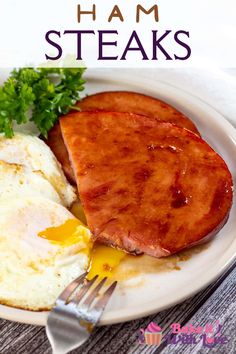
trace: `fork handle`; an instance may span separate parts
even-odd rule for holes
[[[69,351],[65,351],[61,349],[53,349],[52,352],[52,354],[67,354],[68,352]]]

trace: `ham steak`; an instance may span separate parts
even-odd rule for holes
[[[128,113],[100,112],[79,112],[70,114],[60,119],[61,131],[70,157],[77,182],[79,193],[90,229],[96,239],[106,244],[137,254],[143,252],[156,257],[167,256],[208,239],[219,231],[227,221],[232,201],[232,180],[231,175],[223,159],[205,142],[201,138],[189,131],[166,122],[160,122],[155,119]]]
[[[190,119],[170,105],[162,101],[152,97],[137,93],[131,92],[120,91],[118,92],[104,92],[88,96],[79,102],[78,104],[82,111],[108,111],[127,112],[153,117],[159,120],[170,122],[191,131],[200,136],[200,135],[196,127]],[[61,134],[61,130],[59,124],[56,124],[50,131],[46,142],[54,153],[57,159],[61,164],[67,178],[72,184],[76,184],[76,182],[66,149]]]
[[[103,92],[88,96],[78,102],[78,106],[80,107],[82,111],[106,111],[127,112],[131,113],[138,114],[154,118],[161,121],[166,121],[187,129],[195,133],[200,136],[200,134],[197,129],[193,122],[182,113],[167,103],[160,100],[143,94],[133,92],[119,91],[113,92]]]

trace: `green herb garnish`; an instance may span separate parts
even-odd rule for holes
[[[0,89],[0,132],[5,134],[6,137],[10,138],[14,136],[13,123],[22,124],[30,120],[34,122],[43,136],[46,137],[48,132],[54,125],[60,116],[66,114],[72,109],[78,109],[78,107],[73,107],[80,98],[80,92],[84,90],[84,85],[85,81],[81,78],[86,68],[41,68],[37,69],[31,68],[20,68],[22,69],[13,70],[8,78]]]

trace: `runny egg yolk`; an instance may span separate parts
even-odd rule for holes
[[[89,272],[87,277],[88,279],[92,279],[95,275],[99,275],[101,277],[106,277],[111,278],[113,274],[113,270],[119,265],[122,260],[126,255],[126,253],[125,252],[102,245],[96,245],[93,249],[91,255]]]
[[[88,245],[90,241],[90,233],[88,229],[77,219],[69,219],[64,223],[58,226],[54,227],[50,227],[38,233],[38,236],[47,240],[54,244],[59,244],[64,247],[72,245],[78,243],[82,242],[87,244]]]

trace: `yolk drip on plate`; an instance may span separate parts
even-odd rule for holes
[[[125,252],[102,245],[95,245],[93,249],[92,248],[91,256],[89,272],[87,277],[88,279],[92,279],[97,274],[101,277],[108,277],[108,278],[112,277],[114,269],[119,265],[122,260],[126,255],[126,253]]]
[[[77,243],[83,242],[84,243],[89,244],[90,240],[90,233],[88,229],[77,219],[69,219],[64,223],[58,226],[54,227],[50,227],[38,233],[38,236],[48,240],[49,241],[54,244],[60,244],[60,245],[65,247],[73,245]]]

